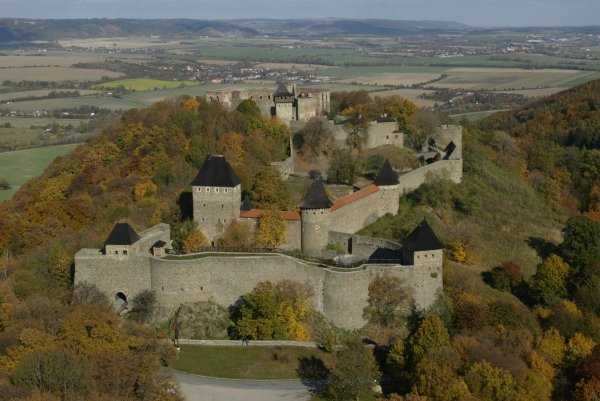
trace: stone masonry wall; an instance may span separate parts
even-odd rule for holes
[[[358,328],[365,324],[362,314],[368,295],[368,285],[377,275],[387,271],[392,275],[400,277],[410,286],[422,284],[423,280],[413,266],[369,265],[350,271],[342,272],[320,267],[283,255],[238,256],[210,256],[193,260],[168,260],[155,258],[150,255],[137,255],[123,262],[101,257],[96,250],[82,250],[76,256],[76,283],[84,281],[93,282],[113,300],[117,292],[124,292],[129,300],[142,290],[151,288],[156,291],[158,302],[168,310],[175,310],[181,303],[203,301],[212,297],[223,306],[230,306],[242,295],[250,291],[261,281],[277,282],[287,280],[308,284],[315,292],[311,300],[315,309],[323,313],[326,318],[338,326],[351,329]],[[418,304],[423,308],[431,305],[440,286],[427,292],[428,296],[422,296]]]

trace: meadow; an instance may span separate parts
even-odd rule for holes
[[[90,80],[98,80],[104,77],[113,78],[121,77],[124,74],[102,69],[89,69],[65,67],[21,67],[17,68],[0,68],[0,81],[8,80],[11,81],[53,81],[57,82],[71,80],[79,80],[83,81]]]
[[[38,177],[53,160],[57,157],[65,155],[79,145],[77,144],[70,144],[68,145],[63,145],[29,149],[18,151],[0,153],[0,175],[7,179],[12,188],[8,190],[0,191],[0,202],[9,199],[27,180]]]

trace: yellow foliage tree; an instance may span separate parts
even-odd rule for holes
[[[182,106],[186,109],[191,110],[195,110],[198,108],[199,104],[195,98],[193,97],[189,97],[188,99],[184,101]]]
[[[134,188],[134,195],[136,200],[138,201],[144,198],[153,197],[156,193],[158,188],[156,184],[150,180],[148,180],[137,183]]]
[[[17,365],[29,354],[34,351],[45,349],[49,349],[53,347],[55,343],[55,337],[40,330],[33,328],[26,328],[21,331],[18,344],[7,349],[3,355],[0,355],[0,371],[7,373],[12,373]]]
[[[537,350],[533,350],[529,355],[528,360],[528,364],[530,368],[534,371],[538,372],[543,375],[550,380],[554,379],[556,374],[556,370],[548,360],[546,356]]]
[[[287,222],[280,217],[277,211],[271,210],[265,212],[261,218],[256,232],[256,243],[258,247],[270,248],[274,249],[285,243],[286,241]]]
[[[566,358],[569,363],[573,365],[577,363],[585,358],[591,354],[597,344],[593,339],[578,332],[571,337],[567,343],[567,354]]]
[[[188,235],[184,240],[182,244],[182,248],[184,252],[188,253],[192,252],[196,252],[204,248],[208,247],[209,244],[207,239],[203,233],[199,230],[195,230]]]
[[[229,248],[237,247],[246,249],[254,247],[254,236],[252,224],[250,221],[245,221],[241,222],[233,219],[218,241],[220,247]]]
[[[556,329],[552,328],[546,331],[545,331],[539,342],[539,349],[550,358],[551,362],[555,366],[562,364],[565,356],[566,348],[564,339]]]
[[[469,245],[463,242],[456,242],[451,247],[450,257],[455,261],[462,264],[471,265],[475,264],[477,261],[477,257],[473,252]]]

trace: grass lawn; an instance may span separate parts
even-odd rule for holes
[[[127,79],[108,82],[92,87],[92,89],[111,89],[116,88],[122,85],[126,90],[144,91],[156,89],[173,88],[184,86],[194,86],[199,84],[194,81],[170,81],[141,78],[138,79]]]
[[[300,365],[301,361],[312,361],[317,363],[321,361],[326,365],[331,361],[331,354],[314,348],[290,347],[265,347],[261,346],[239,347],[219,347],[182,345],[178,357],[170,361],[169,366],[173,369],[189,373],[224,378],[249,379],[299,379],[296,371]]]
[[[0,202],[9,199],[17,190],[22,185],[28,180],[39,176],[56,157],[65,155],[79,145],[77,144],[64,145],[36,148],[18,151],[0,153],[0,176],[5,177],[12,187],[12,189],[0,191]]]

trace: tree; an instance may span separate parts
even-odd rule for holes
[[[413,114],[410,123],[408,124],[406,132],[411,144],[415,149],[420,150],[425,144],[427,137],[433,133],[436,127],[440,125],[440,120],[433,112],[429,111],[419,110],[417,113]]]
[[[530,295],[534,302],[550,305],[559,299],[567,296],[567,281],[570,271],[569,265],[565,263],[561,257],[551,253],[537,268],[536,272],[529,280]]]
[[[357,106],[350,107],[342,112],[343,116],[348,117],[344,122],[343,127],[347,134],[346,143],[353,149],[359,149],[363,147],[367,138],[368,129],[372,119],[372,111],[368,109],[366,105],[355,105]]]
[[[286,182],[282,180],[277,170],[271,166],[267,165],[262,167],[253,179],[252,187],[250,191],[250,197],[255,206],[260,209],[269,209],[274,208],[284,210],[290,205],[291,197],[289,187]]]
[[[465,381],[473,394],[485,400],[496,401],[511,401],[515,399],[517,387],[514,379],[510,372],[506,370],[492,366],[489,362],[484,360],[475,363],[470,366],[465,375]]]
[[[387,271],[382,275],[378,275],[369,283],[367,305],[363,310],[363,317],[370,323],[384,328],[399,327],[411,311],[411,306],[413,297],[412,293],[403,280],[398,277],[391,276]]]
[[[218,246],[224,248],[239,248],[246,249],[254,247],[254,236],[252,224],[250,221],[244,221],[232,220],[218,241]]]
[[[85,304],[93,304],[107,306],[110,304],[107,296],[98,289],[98,287],[93,284],[83,281],[85,282],[80,282],[74,285],[73,289],[73,293],[71,303],[74,306]]]
[[[336,149],[333,153],[330,166],[327,175],[328,181],[333,183],[346,184],[351,185],[355,182],[359,172],[361,170],[360,165],[361,164],[358,158],[354,156],[352,152],[347,150]]]
[[[582,271],[595,262],[600,261],[600,222],[592,220],[585,216],[574,216],[569,219],[563,231],[564,239],[560,246],[561,252],[565,260],[576,272]]]
[[[93,387],[93,381],[90,373],[91,367],[87,361],[83,358],[70,351],[64,350],[48,350],[46,351],[35,351],[28,355],[16,368],[14,374],[13,379],[16,384],[21,385],[44,392],[50,392],[56,395],[63,397],[70,395],[84,396],[90,393]]]
[[[406,132],[409,128],[413,116],[419,111],[415,104],[408,100],[396,95],[392,96],[384,97],[375,97],[375,101],[382,113],[393,116],[396,120],[400,131]]]
[[[312,294],[309,288],[305,285],[288,281],[283,281],[275,285],[269,281],[259,283],[250,293],[243,296],[233,308],[232,319],[235,325],[236,335],[240,338],[246,338],[260,340],[267,340],[274,339],[281,340],[285,339],[303,341],[308,340],[308,331],[303,321],[311,312],[309,299]]]
[[[328,381],[328,392],[331,397],[337,400],[343,400],[358,399],[369,394],[374,385],[375,381],[380,375],[372,350],[364,346],[359,339],[355,339],[350,342],[334,353],[334,357],[331,366]]]
[[[286,242],[287,222],[283,220],[277,211],[271,210],[267,210],[260,219],[256,233],[256,243],[259,247],[275,249]]]
[[[523,280],[523,272],[521,266],[512,261],[502,262],[501,266],[497,266],[492,269],[491,276],[494,288],[501,290],[510,292],[518,286]]]
[[[450,338],[447,330],[438,315],[433,314],[427,314],[420,322],[416,330],[409,336],[407,346],[409,365],[413,367],[417,365],[422,358],[430,352],[434,352],[438,349],[450,345]]]
[[[333,134],[331,130],[327,125],[326,121],[318,117],[312,117],[300,132],[302,139],[302,150],[310,154],[314,157],[316,157],[330,149],[333,141]]]
[[[144,290],[135,295],[132,301],[132,308],[130,313],[130,317],[134,320],[139,323],[146,323],[151,322],[155,314],[157,308],[157,304],[156,293],[152,290]]]
[[[185,253],[196,252],[201,250],[209,246],[209,243],[205,235],[199,230],[195,230],[188,235],[184,240],[182,244],[182,249]]]

